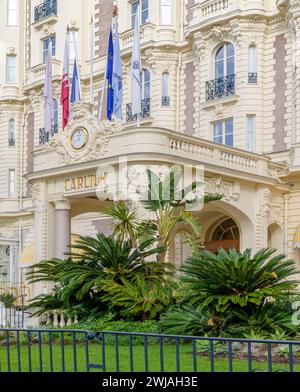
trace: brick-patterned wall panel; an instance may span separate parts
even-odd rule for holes
[[[189,135],[194,135],[194,115],[195,113],[194,104],[195,98],[194,100],[195,88],[194,78],[195,68],[195,64],[192,62],[190,62],[186,64],[185,75],[185,133]]]
[[[33,156],[34,144],[34,112],[27,114],[27,173],[32,173],[34,168]],[[29,183],[27,186],[27,196],[31,196],[31,187]]]
[[[108,37],[109,33],[109,29],[111,25],[113,9],[113,0],[96,0],[95,5],[95,53],[96,57],[101,57],[106,55],[107,51]]]
[[[286,121],[285,117],[286,113],[286,109],[285,105],[286,101],[286,82],[287,78],[286,71],[286,45],[287,41],[285,36],[286,35],[282,34],[275,37],[274,46],[275,50],[274,57],[274,69],[275,73],[274,88],[274,118],[275,120],[273,125],[275,134],[274,135],[275,143],[273,149],[274,152],[284,151],[288,148],[285,140],[286,136]]]
[[[186,22],[189,23],[192,19],[192,8],[195,4],[195,0],[187,0],[186,9]]]

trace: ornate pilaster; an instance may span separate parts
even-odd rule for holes
[[[294,151],[293,157],[293,161],[294,166],[300,165],[300,44],[299,46],[300,38],[300,5],[299,1],[295,0],[291,0],[286,16],[290,29],[290,33],[292,38],[293,56],[292,62],[293,80],[293,120],[294,128],[292,134],[293,151]]]

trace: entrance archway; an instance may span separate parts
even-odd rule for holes
[[[223,217],[215,223],[208,229],[206,239],[204,243],[205,249],[214,253],[217,253],[220,248],[227,250],[234,248],[240,251],[240,232],[238,226],[235,221],[231,218],[227,217]]]

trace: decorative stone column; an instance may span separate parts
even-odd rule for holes
[[[55,202],[56,231],[55,236],[55,257],[63,259],[66,258],[65,253],[68,253],[70,251],[71,237],[71,203],[66,200],[60,200]]]

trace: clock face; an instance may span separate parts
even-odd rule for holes
[[[88,133],[86,129],[83,128],[79,128],[73,132],[71,136],[71,144],[73,148],[73,149],[77,150],[81,149],[87,144],[88,140]]]

